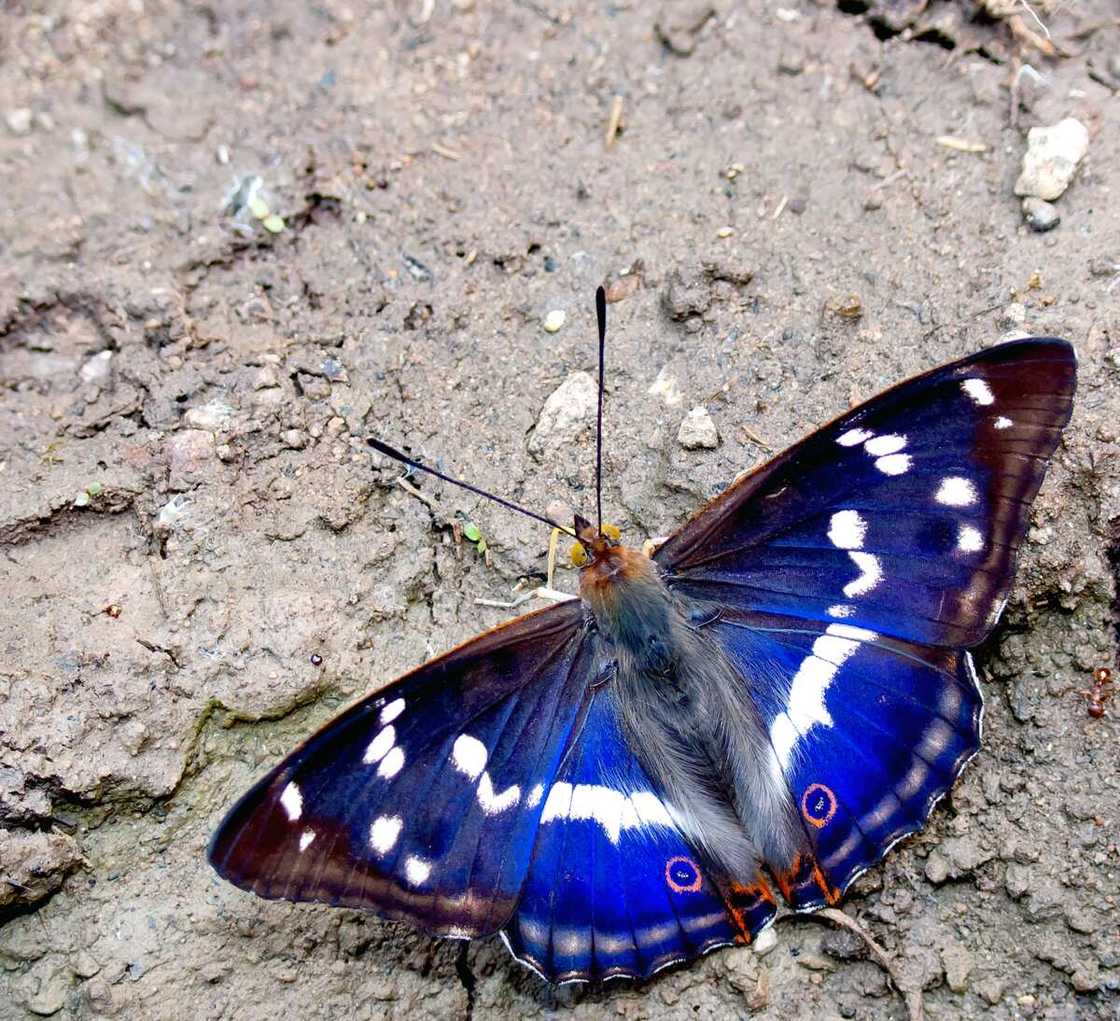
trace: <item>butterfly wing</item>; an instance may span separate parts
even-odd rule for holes
[[[716,947],[747,941],[774,917],[775,901],[761,878],[751,887],[730,883],[701,863],[673,822],[672,812],[623,738],[611,685],[598,690],[564,763],[546,796],[531,862],[517,910],[502,934],[513,955],[552,983],[619,977],[645,978],[664,967],[697,957]]]
[[[1011,589],[1016,551],[1026,528],[1029,509],[1071,411],[1077,363],[1072,347],[1060,339],[1032,339],[1002,344],[903,383],[834,421],[732,486],[665,543],[655,554],[674,590],[696,601],[815,620],[837,620],[919,643],[957,648],[974,646],[991,631]]]
[[[773,780],[789,787],[805,838],[801,851],[790,861],[767,861],[786,899],[797,909],[810,909],[834,902],[860,873],[880,859],[895,842],[922,827],[936,801],[947,792],[980,745],[983,705],[969,653],[893,639],[859,627],[730,610],[706,627],[744,678],[768,730],[781,775]]]
[[[851,881],[901,837],[918,829],[979,746],[983,704],[967,649],[989,634],[1006,600],[1029,511],[1071,410],[1077,363],[1071,346],[1061,340],[1037,339],[1006,343],[901,384],[826,426],[730,488],[656,552],[670,588],[697,605],[699,618],[740,673],[766,725],[780,770],[770,782],[788,786],[806,838],[794,860],[767,862],[793,907],[808,909],[836,900]]]
[[[350,708],[323,728],[261,780],[232,809],[212,838],[208,857],[219,875],[266,898],[322,902],[372,910],[383,916],[406,921],[431,934],[469,938],[495,932],[512,914],[528,865],[545,791],[550,785],[595,677],[594,642],[587,636],[579,601],[571,601],[516,619],[428,663]]]

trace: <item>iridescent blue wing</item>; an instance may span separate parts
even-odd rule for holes
[[[577,600],[514,620],[426,664],[342,713],[271,771],[240,800],[215,833],[208,852],[212,866],[226,879],[263,897],[322,902],[372,910],[385,917],[404,920],[431,934],[467,938],[493,933],[510,918],[522,886],[543,806],[541,793],[550,786],[595,677],[594,654]]]
[[[979,745],[982,701],[966,649],[988,635],[1006,601],[1030,508],[1071,411],[1077,363],[1069,343],[1051,338],[1009,342],[902,383],[823,428],[743,479],[703,510],[655,553],[671,588],[697,605],[698,618],[735,664],[764,718],[782,771],[773,781],[788,785],[805,833],[804,848],[791,862],[768,862],[788,900],[800,909],[835,900],[852,879],[905,834],[917,830]]]
[[[1029,509],[1071,411],[1077,361],[1069,343],[1052,338],[1007,342],[900,384],[821,429],[738,482],[701,511],[654,554],[675,591],[698,601],[819,621],[837,620],[924,644],[963,649],[979,643],[992,629],[1012,585],[1015,554],[1026,528]]]
[[[596,691],[592,705],[560,771],[547,790],[532,859],[517,910],[502,934],[513,955],[552,983],[621,977],[645,978],[664,967],[695,958],[716,947],[747,941],[774,917],[774,898],[760,876],[750,885],[732,883],[704,865],[673,823],[673,808],[665,802],[624,740],[610,684]]]
[[[743,675],[768,731],[782,775],[775,780],[788,786],[805,835],[804,851],[792,861],[768,861],[784,897],[797,909],[810,909],[834,902],[861,872],[880,859],[897,840],[921,828],[937,800],[946,793],[980,745],[983,705],[969,653],[906,642],[850,625],[728,610],[705,626]]]

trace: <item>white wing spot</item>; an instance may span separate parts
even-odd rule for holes
[[[315,839],[317,835],[315,831],[311,829],[305,829],[300,837],[298,847],[300,853],[303,853],[311,844]]]
[[[868,439],[864,444],[864,448],[869,455],[876,457],[893,454],[905,448],[907,441],[907,436],[895,434],[887,434]]]
[[[1004,416],[999,416],[994,421],[994,427],[999,430],[1004,430],[1011,427],[1014,424],[1012,420]]]
[[[963,390],[977,406],[987,406],[994,403],[995,398],[989,386],[985,380],[978,378],[971,378],[963,381],[961,385]]]
[[[398,817],[390,817],[380,816],[375,819],[370,827],[370,844],[379,855],[386,855],[395,845],[402,828],[402,819]]]
[[[835,604],[828,607],[826,612],[830,616],[836,618],[846,618],[852,616],[855,611],[855,607],[849,604]]]
[[[649,791],[636,791],[629,793],[599,785],[587,784],[573,785],[562,781],[552,784],[541,818],[541,824],[560,819],[591,820],[598,823],[612,843],[617,845],[622,831],[643,827],[663,827],[670,828],[674,825],[666,806],[657,795]]]
[[[289,782],[282,791],[280,801],[288,817],[289,821],[294,822],[299,820],[302,814],[302,794],[298,785],[294,782]]]
[[[856,551],[849,551],[849,555],[861,572],[856,579],[844,586],[843,591],[845,596],[849,598],[866,594],[874,589],[882,579],[883,575],[879,559],[873,554]]]
[[[537,783],[531,790],[526,800],[526,806],[529,808],[535,808],[540,802],[542,798],[544,788],[542,783]]]
[[[406,878],[411,885],[420,887],[429,877],[432,870],[432,863],[418,856],[410,856],[405,859],[404,866]]]
[[[871,432],[863,429],[855,428],[847,431],[837,438],[836,442],[842,446],[849,447],[857,445],[871,439],[875,435]]]
[[[957,547],[959,551],[967,553],[977,552],[983,549],[984,544],[982,533],[975,527],[968,525],[962,525],[959,530]]]
[[[828,538],[837,548],[850,550],[862,548],[866,533],[867,523],[856,510],[841,510],[831,516],[828,534]]]
[[[495,794],[489,773],[484,772],[478,786],[477,797],[480,806],[486,814],[491,815],[498,814],[516,805],[520,799],[520,786],[512,785],[499,794]]]
[[[394,721],[405,710],[406,703],[404,698],[398,698],[387,704],[381,711],[379,717],[379,721],[382,725],[386,725]]]
[[[488,758],[488,753],[485,745],[478,739],[466,734],[462,734],[457,737],[452,750],[452,761],[455,768],[472,780],[477,779],[484,769]]]
[[[911,468],[912,460],[910,455],[903,453],[897,453],[877,458],[875,462],[875,467],[884,474],[894,476],[904,474]]]
[[[943,478],[934,499],[939,503],[946,506],[961,507],[969,506],[976,502],[977,492],[972,482],[965,478],[957,476],[951,476]]]
[[[395,743],[395,728],[389,725],[382,728],[368,746],[363,756],[363,763],[372,764],[381,760],[393,747]]]
[[[404,765],[405,757],[403,750],[398,746],[393,746],[380,762],[377,771],[378,775],[386,779],[390,779],[396,775]]]
[[[877,635],[867,630],[840,624],[828,626],[825,633],[814,641],[811,652],[801,663],[791,683],[786,711],[777,716],[771,725],[770,738],[782,770],[788,770],[793,746],[799,736],[804,736],[814,725],[831,726],[833,721],[825,703],[825,694],[843,663],[858,650],[861,642],[874,640]]]

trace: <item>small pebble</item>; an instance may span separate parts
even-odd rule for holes
[[[659,398],[669,407],[679,406],[683,399],[677,380],[668,366],[664,366],[659,372],[655,380],[647,390],[648,394]]]
[[[5,120],[8,128],[12,134],[19,135],[25,135],[29,133],[32,125],[32,111],[28,108],[17,108],[9,111],[5,114]]]
[[[1025,222],[1033,230],[1040,233],[1049,231],[1060,225],[1061,217],[1055,206],[1044,200],[1033,196],[1029,196],[1023,199],[1022,208]]]
[[[548,312],[544,318],[542,324],[545,331],[549,333],[556,333],[563,327],[566,321],[566,314],[563,310],[555,309]]]
[[[714,449],[719,446],[719,436],[716,426],[707,410],[701,405],[690,410],[682,422],[678,434],[678,441],[685,450]]]
[[[756,955],[760,956],[764,956],[771,952],[778,944],[778,939],[776,934],[772,928],[767,928],[756,937],[751,945]]]
[[[84,383],[100,385],[108,380],[110,373],[110,368],[113,352],[109,350],[105,350],[93,355],[84,363],[79,371],[79,376]]]
[[[1056,199],[1066,190],[1089,147],[1089,133],[1084,124],[1074,118],[1067,118],[1054,125],[1036,127],[1029,130],[1027,149],[1023,157],[1023,169],[1014,187],[1014,193],[1019,196],[1032,196],[1049,201]]]
[[[1001,327],[1007,329],[1014,327],[1023,325],[1026,320],[1026,306],[1019,302],[1010,302],[1001,313],[999,322]]]
[[[730,237],[734,234],[734,229],[728,226],[724,226],[717,231],[717,237],[724,239]]]
[[[597,383],[588,372],[578,371],[570,374],[564,381],[546,400],[528,444],[528,451],[535,457],[539,457],[547,451],[555,450],[573,442],[588,427],[594,423],[598,397]]]

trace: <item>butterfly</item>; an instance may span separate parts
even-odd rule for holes
[[[366,909],[442,938],[471,939],[499,934],[514,957],[551,983],[648,976],[722,946],[749,942],[775,918],[780,897],[796,912],[836,903],[854,879],[921,826],[980,746],[983,703],[969,649],[991,633],[1006,602],[1030,509],[1071,412],[1077,358],[1066,340],[1033,338],[1006,342],[903,382],[833,421],[733,484],[650,554],[621,545],[612,529],[592,523],[577,514],[570,530],[584,549],[579,598],[516,618],[419,667],[347,709],[278,764],[238,801],[212,837],[208,859],[222,877],[261,896]],[[597,295],[600,349],[600,466],[605,302]],[[375,440],[377,449],[424,468]]]

